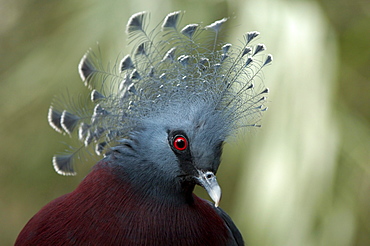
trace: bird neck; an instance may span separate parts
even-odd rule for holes
[[[132,167],[128,167],[124,165],[117,165],[115,161],[111,162],[102,161],[93,168],[100,170],[98,172],[108,172],[120,181],[120,185],[124,186],[126,191],[132,194],[139,194],[142,199],[152,201],[156,201],[161,204],[165,203],[176,206],[185,204],[192,205],[194,202],[193,192],[195,187],[195,183],[190,181],[185,181],[178,179],[169,179],[157,172],[157,175],[153,175],[153,171],[143,168],[139,173],[136,169],[135,172]],[[128,171],[127,168],[131,168]]]
[[[74,191],[59,198],[50,203],[41,210],[29,227],[37,230],[41,233],[43,245],[52,245],[56,242],[70,242],[74,245],[194,245],[210,245],[214,246],[226,245],[229,237],[228,230],[223,220],[209,203],[193,195],[193,202],[189,204],[171,201],[172,197],[165,197],[162,193],[160,198],[153,200],[154,196],[150,197],[124,179],[126,174],[121,169],[103,159],[92,170]],[[32,245],[39,245],[36,240]]]

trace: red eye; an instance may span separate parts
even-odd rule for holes
[[[173,142],[173,145],[176,150],[182,151],[186,150],[188,146],[188,142],[186,138],[182,136],[176,136]]]

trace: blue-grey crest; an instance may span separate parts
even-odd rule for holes
[[[70,153],[53,156],[53,164],[57,173],[64,175],[75,175],[74,160],[82,148],[93,146],[96,154],[107,156],[113,151],[119,151],[123,145],[134,150],[139,147],[145,150],[140,155],[147,160],[162,160],[165,164],[170,158],[163,149],[169,137],[173,138],[177,146],[175,152],[188,144],[194,159],[203,159],[209,161],[200,161],[195,168],[200,172],[199,177],[206,176],[211,179],[218,168],[220,156],[210,153],[217,151],[221,152],[220,147],[227,137],[241,128],[259,126],[261,113],[267,109],[264,105],[268,91],[259,75],[261,70],[272,62],[272,56],[264,54],[265,44],[253,44],[259,33],[255,31],[247,32],[237,46],[221,41],[223,37],[221,30],[225,27],[226,17],[204,27],[199,24],[180,25],[182,12],[178,11],[169,14],[165,17],[162,24],[148,31],[148,12],[140,12],[131,16],[126,27],[129,43],[134,46],[131,54],[124,56],[111,68],[105,69],[98,55],[90,50],[83,57],[79,65],[79,71],[81,78],[90,91],[90,104],[66,110],[57,109],[55,105],[50,106],[48,117],[49,124],[58,132],[77,137],[81,142],[80,147]],[[220,190],[207,188],[211,198],[218,203]],[[131,155],[126,151],[122,151],[122,155]]]

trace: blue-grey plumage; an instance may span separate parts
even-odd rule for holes
[[[156,164],[159,171],[165,168],[160,165],[166,165],[166,172],[175,174],[179,172],[178,167],[167,164],[177,162],[176,155],[170,148],[168,143],[169,135],[181,130],[181,135],[186,135],[193,160],[197,160],[193,167],[199,172],[198,183],[216,193],[209,193],[217,205],[221,194],[217,190],[218,185],[213,176],[217,171],[220,161],[222,143],[238,129],[249,126],[257,126],[262,112],[267,109],[264,105],[268,91],[258,77],[260,70],[272,62],[272,55],[260,55],[267,48],[262,44],[251,44],[260,33],[254,31],[245,34],[241,45],[234,45],[220,41],[222,26],[228,20],[224,18],[204,27],[198,24],[190,24],[180,27],[181,12],[177,11],[166,16],[162,25],[148,31],[147,12],[136,13],[129,19],[126,29],[130,44],[134,46],[132,53],[123,57],[111,70],[104,69],[99,57],[91,51],[86,52],[79,65],[79,72],[84,83],[91,91],[90,97],[92,105],[90,111],[88,107],[71,112],[64,110],[60,111],[51,106],[48,117],[50,125],[59,132],[65,132],[72,136],[74,130],[78,128],[77,137],[86,148],[95,143],[95,152],[106,156],[115,151],[128,156],[136,156],[139,152],[141,160],[149,160]],[[54,156],[53,165],[58,173],[64,175],[75,175],[73,164],[74,157],[81,148],[77,152]],[[206,185],[217,185],[211,189]],[[213,174],[208,177],[207,170]]]

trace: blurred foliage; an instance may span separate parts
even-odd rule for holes
[[[159,23],[165,14],[175,10],[186,10],[182,23],[195,22],[209,23],[226,16],[231,18],[227,26],[226,39],[235,42],[247,31],[257,30],[262,33],[260,40],[265,43],[275,59],[273,65],[264,71],[265,83],[271,88],[270,109],[264,116],[264,128],[251,130],[240,140],[232,140],[225,148],[222,165],[219,171],[219,182],[223,189],[222,207],[228,211],[239,227],[249,245],[370,245],[370,98],[369,41],[370,1],[331,0],[303,1],[266,0],[254,1],[223,0],[213,1],[156,0],[64,1],[26,0],[2,1],[0,3],[0,85],[0,153],[3,159],[0,168],[0,245],[11,245],[26,222],[44,205],[53,199],[74,189],[97,159],[80,163],[77,177],[61,177],[54,172],[51,163],[52,154],[63,150],[63,143],[69,139],[56,133],[48,126],[46,119],[48,108],[55,95],[61,93],[75,95],[87,93],[76,71],[79,60],[89,47],[96,48],[98,41],[105,62],[114,61],[118,53],[127,53],[124,31],[125,24],[130,15],[138,11],[149,10],[153,23]]]

